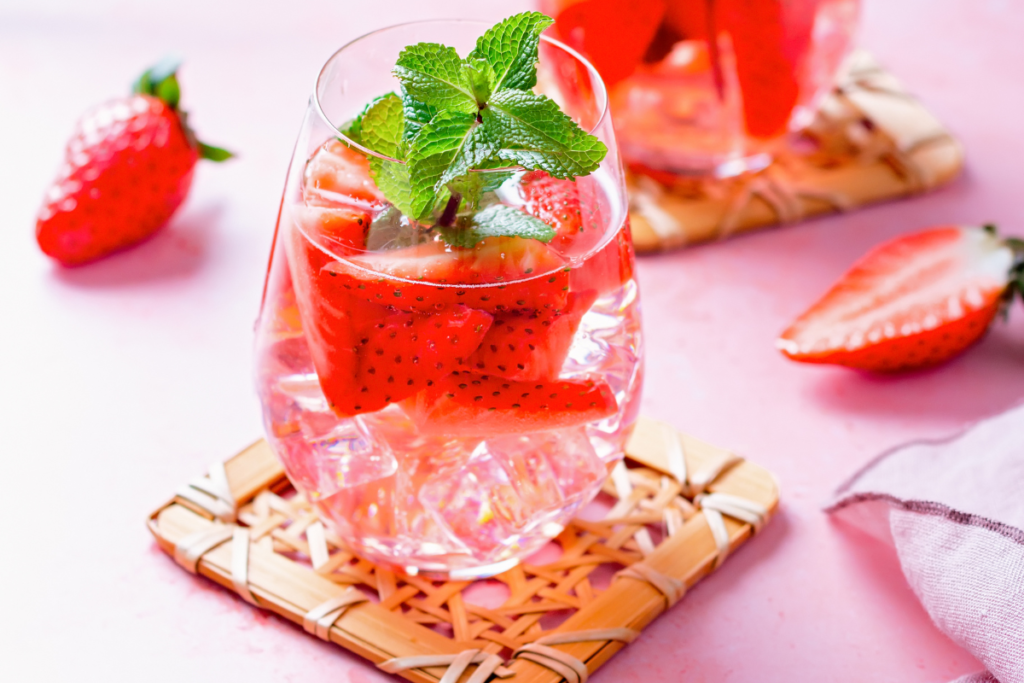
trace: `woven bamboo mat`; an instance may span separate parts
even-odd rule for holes
[[[481,683],[497,678],[512,678],[515,683],[581,683],[592,673],[765,524],[776,509],[779,491],[771,474],[757,465],[651,420],[641,418],[627,446],[628,461],[618,464],[600,496],[608,509],[601,518],[574,520],[555,540],[551,559],[539,565],[524,564],[486,581],[441,581],[393,573],[354,556],[318,519],[308,503],[293,490],[266,441],[258,442],[190,483],[150,516],[149,526],[160,547],[184,567],[238,593],[243,599],[302,625],[307,631],[364,657],[383,669],[419,683]]]
[[[816,215],[853,210],[869,204],[919,194],[952,180],[963,166],[963,148],[942,124],[891,75],[864,51],[856,51],[848,59],[836,88],[825,100],[814,122],[805,133],[791,141],[764,171],[732,179],[708,180],[635,170],[626,176],[630,197],[630,218],[637,252],[657,252],[771,226],[792,223]]]

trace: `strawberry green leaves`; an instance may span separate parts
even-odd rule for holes
[[[608,151],[603,143],[583,130],[550,99],[531,90],[536,85],[540,35],[553,21],[537,11],[511,16],[484,33],[465,60],[451,47],[430,43],[413,44],[401,51],[393,73],[402,84],[400,96],[393,93],[380,97],[342,131],[346,136],[379,154],[398,161],[371,157],[371,168],[379,188],[398,209],[415,221],[435,220],[448,243],[468,247],[489,236],[507,235],[549,241],[553,236],[543,223],[516,209],[500,205],[487,206],[468,218],[459,208],[477,211],[484,193],[496,190],[494,183],[509,177],[504,173],[481,174],[493,177],[477,179],[475,171],[513,166],[546,171],[557,178],[572,178],[594,172]]]

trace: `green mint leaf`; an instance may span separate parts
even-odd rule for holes
[[[607,153],[607,147],[595,137],[585,132],[561,110],[555,102],[544,96],[522,91],[506,89],[496,92],[481,113],[487,138],[499,141],[500,147],[495,154],[500,158],[526,168],[543,170],[558,178],[568,178],[587,175],[593,172]]]
[[[376,184],[390,202],[405,215],[414,220],[421,220],[431,215],[440,200],[432,186],[425,183],[415,183],[411,177],[409,164],[394,162],[375,157],[370,157],[370,168]]]
[[[359,137],[360,144],[378,153],[394,158],[402,158],[402,143],[405,124],[402,100],[392,92],[375,101],[361,116]]]
[[[483,59],[477,58],[469,58],[463,63],[467,78],[478,105],[486,102],[493,92],[496,77],[490,63]]]
[[[443,239],[451,246],[472,247],[486,238],[502,236],[535,239],[545,243],[550,241],[556,236],[556,231],[546,223],[516,208],[501,204],[495,204],[477,212],[473,217],[469,225],[439,229]]]
[[[493,155],[495,148],[494,141],[487,138],[486,131],[473,114],[449,111],[442,111],[423,127],[413,140],[408,156],[413,182],[419,187],[430,187],[436,192],[451,180],[464,174]]]
[[[376,97],[362,109],[360,113],[352,119],[339,126],[339,132],[351,140],[359,144],[363,144],[361,138],[361,129],[363,117],[381,100],[393,93]]]
[[[553,23],[553,19],[539,12],[525,12],[510,17],[487,30],[478,40],[474,49],[469,55],[469,59],[478,58],[486,60],[491,66],[495,75],[493,90],[509,89],[530,90],[536,85],[536,73],[538,58],[538,46],[541,32]]]
[[[393,73],[402,83],[407,94],[414,99],[442,110],[456,111],[475,114],[479,107],[462,60],[454,48],[432,43],[419,43],[405,48],[400,54]]]
[[[420,102],[409,95],[404,87],[401,90],[401,96],[405,120],[404,140],[408,141],[412,140],[422,127],[430,121],[437,113],[437,108],[431,105]]]

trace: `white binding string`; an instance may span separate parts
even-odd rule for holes
[[[233,527],[226,525],[217,524],[211,527],[189,535],[176,544],[174,551],[174,558],[177,563],[191,573],[196,574],[200,560],[209,551],[227,541],[233,534]]]
[[[753,527],[754,533],[760,531],[768,514],[768,509],[759,503],[731,494],[718,492],[699,496],[694,500],[706,511],[711,509],[749,524]]]
[[[499,656],[476,649],[468,649],[459,653],[451,654],[423,655],[393,658],[377,664],[378,668],[388,673],[397,673],[411,669],[421,669],[440,666],[444,666],[448,668],[439,683],[455,683],[470,665],[477,664],[477,669],[466,683],[483,683],[493,674],[500,678],[507,678],[514,675],[513,671],[502,666],[503,662]]]
[[[235,526],[232,537],[232,550],[231,573],[232,582],[235,590],[242,598],[251,604],[258,606],[258,602],[249,587],[248,574],[250,543],[250,533],[248,528]]]
[[[330,629],[343,614],[352,606],[368,599],[362,592],[352,586],[341,594],[324,602],[308,611],[303,619],[303,627],[305,631],[325,640],[330,641]]]
[[[676,430],[669,425],[662,423],[662,436],[665,446],[666,461],[668,473],[684,488],[687,486],[688,475],[685,456],[680,437]]]
[[[228,482],[224,463],[218,461],[211,465],[207,476],[195,479],[177,491],[176,495],[207,511],[218,520],[225,523],[233,523],[236,518],[236,504]]]
[[[551,670],[563,677],[567,683],[586,683],[589,673],[586,664],[574,656],[549,646],[557,644],[602,641],[618,641],[629,643],[639,636],[639,631],[627,628],[610,628],[551,634],[540,638],[517,649],[513,654],[513,658],[519,658],[534,662]]]
[[[684,582],[659,572],[642,562],[638,562],[618,572],[615,579],[629,578],[647,583],[660,592],[666,598],[667,608],[671,608],[685,595],[686,587]]]

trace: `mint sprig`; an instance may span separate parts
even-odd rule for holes
[[[531,92],[537,81],[538,48],[541,32],[554,21],[539,12],[527,12],[508,18],[485,32],[464,60],[452,47],[423,42],[403,49],[393,72],[402,84],[400,95],[390,93],[374,101],[342,130],[349,138],[378,153],[405,163],[371,157],[371,170],[383,195],[408,217],[421,222],[435,220],[445,241],[454,246],[471,246],[490,236],[511,236],[550,241],[555,231],[523,211],[499,204],[486,207],[467,220],[459,209],[477,210],[482,196],[508,177],[506,173],[471,173],[478,170],[515,166],[544,171],[560,179],[592,174],[608,151],[603,143],[583,130],[548,97]]]

